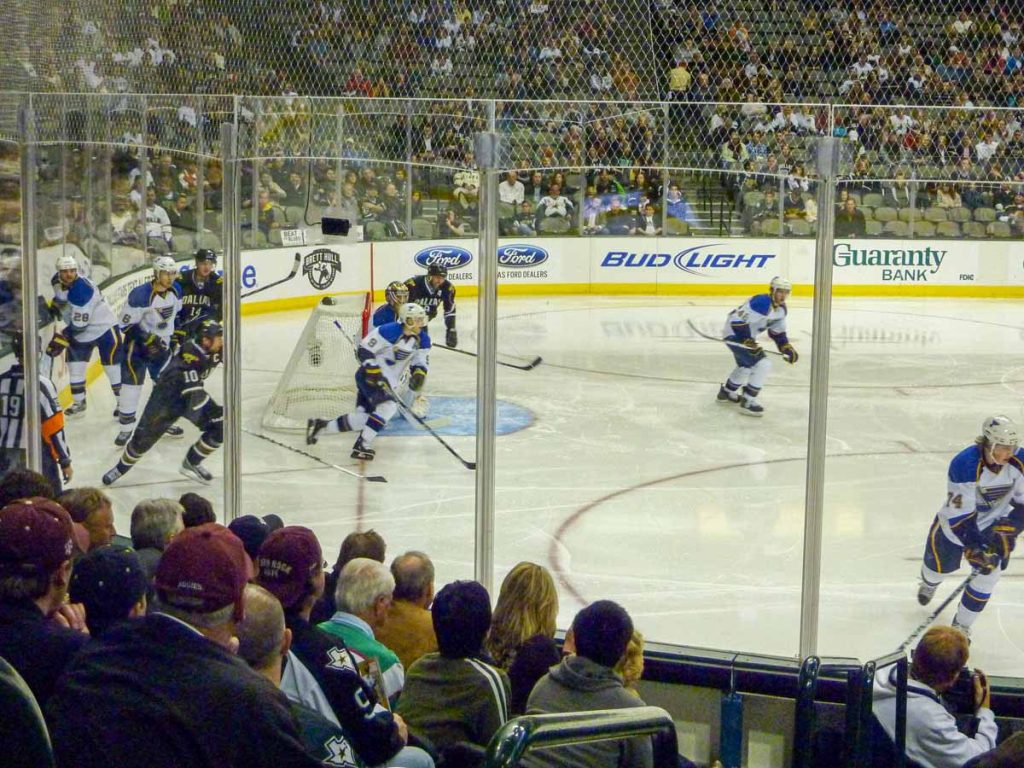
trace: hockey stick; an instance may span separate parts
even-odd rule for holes
[[[394,401],[400,410],[407,419],[412,418],[425,429],[468,469],[476,470],[476,462],[467,461],[436,432],[425,419],[416,414],[404,404],[385,379],[384,384],[384,389],[390,399]],[[337,320],[334,320],[334,324],[345,338],[349,338],[347,333]]]
[[[723,343],[729,346],[750,350],[747,346],[739,342],[735,342],[721,337],[708,334],[698,329],[692,320],[688,319],[687,323],[694,332],[706,339]],[[762,348],[761,351],[768,354],[784,357],[783,353],[776,351]]]
[[[291,271],[286,277],[241,295],[240,298],[246,298],[286,282],[294,278],[298,272],[302,258],[302,254],[297,252],[294,261]]]
[[[971,579],[979,572],[975,568],[952,593],[925,619],[921,623],[901,645],[899,650],[906,650],[917,637],[922,632],[927,629],[943,610],[953,602],[966,588]]]
[[[526,371],[532,370],[542,362],[542,358],[539,356],[526,365],[520,365],[496,360],[497,365],[500,365]],[[478,357],[478,353],[439,344],[435,347],[474,357]]]
[[[312,454],[284,443],[260,433],[258,433],[243,427],[242,431],[248,434],[266,441],[279,447],[284,448],[292,452],[308,458],[356,478],[366,480],[370,482],[377,482],[386,483],[387,479],[381,475],[366,475],[352,471],[346,468],[326,461]]]

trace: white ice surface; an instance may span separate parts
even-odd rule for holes
[[[607,597],[624,603],[651,640],[795,656],[798,646],[811,320],[809,300],[791,299],[790,336],[803,356],[792,368],[778,359],[762,396],[765,418],[751,419],[713,401],[719,384],[733,365],[725,347],[694,336],[686,319],[713,333],[740,298],[616,297],[580,296],[500,300],[499,347],[503,359],[545,358],[531,373],[499,367],[499,396],[536,414],[530,428],[498,438],[496,582],[519,560],[534,560],[554,570],[561,594],[560,626],[566,626],[582,602]],[[819,651],[825,655],[876,656],[897,648],[931,611],[915,603],[916,582],[926,531],[945,492],[945,469],[954,453],[971,442],[984,416],[1000,412],[1022,420],[1024,309],[1020,302],[934,299],[835,299],[833,317]],[[428,436],[379,438],[377,459],[365,469],[388,476],[388,484],[370,484],[246,434],[242,441],[243,502],[247,513],[278,513],[289,523],[309,525],[320,536],[328,561],[351,529],[375,527],[386,538],[389,558],[408,549],[425,550],[437,564],[438,583],[472,576],[475,478]],[[258,432],[261,411],[307,317],[304,311],[243,318],[243,422]],[[975,627],[971,661],[993,673],[1024,675],[1024,569],[1014,560]],[[204,491],[176,473],[182,454],[197,432],[186,424],[186,441],[163,440],[112,490],[120,532],[128,534],[131,507],[139,498],[206,491],[221,509],[220,453],[210,463],[217,481]],[[102,376],[91,386],[88,416],[69,422],[78,484],[94,483],[117,458],[109,388]],[[435,349],[427,394],[475,396],[475,359]],[[327,438],[310,452],[358,472],[348,456],[352,435]],[[458,306],[462,347],[475,349],[476,306],[470,299]],[[470,459],[475,455],[474,437],[450,437],[448,442]],[[934,607],[961,581],[963,571],[941,586]],[[301,435],[273,435],[303,450]],[[950,621],[955,603],[939,617]],[[218,375],[211,388],[220,400]]]

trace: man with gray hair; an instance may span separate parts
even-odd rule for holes
[[[391,572],[395,580],[393,599],[385,625],[374,633],[379,641],[393,650],[406,670],[410,669],[413,663],[426,654],[437,652],[438,643],[433,626],[430,606],[434,596],[434,566],[428,555],[418,551],[409,551],[395,558],[391,565]]]
[[[161,498],[141,500],[132,511],[130,529],[132,544],[148,582],[151,584],[163,552],[173,537],[184,530],[183,515],[184,508],[180,503],[172,499]],[[154,595],[150,589],[150,599]]]
[[[395,704],[404,684],[405,670],[395,652],[376,639],[376,632],[386,623],[396,581],[384,564],[368,558],[355,558],[346,564],[339,576],[335,597],[337,610],[330,620],[318,625],[326,632],[342,639],[356,660],[361,676],[376,687],[380,696]]]

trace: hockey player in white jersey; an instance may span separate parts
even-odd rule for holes
[[[408,303],[399,308],[399,322],[387,323],[370,331],[357,348],[361,364],[355,375],[358,394],[356,410],[332,420],[310,419],[307,423],[306,444],[315,444],[320,433],[330,434],[358,430],[360,434],[353,447],[351,457],[356,459],[373,460],[375,453],[371,443],[399,409],[395,397],[401,398],[408,378],[408,389],[417,392],[424,386],[428,370],[431,341],[426,329],[427,311],[418,304]]]
[[[791,284],[786,278],[776,277],[771,280],[769,293],[755,295],[729,314],[724,331],[725,340],[736,361],[736,366],[719,390],[717,401],[725,404],[738,403],[744,415],[762,416],[764,408],[757,400],[772,365],[756,339],[765,330],[786,361],[792,365],[798,358],[798,353],[789,341],[786,331],[787,299],[791,292]]]
[[[129,293],[121,320],[125,343],[124,362],[122,366],[122,384],[119,405],[121,429],[115,441],[116,446],[124,446],[130,438],[136,423],[136,412],[147,371],[155,381],[168,359],[175,319],[181,308],[180,290],[175,282],[179,272],[173,258],[164,256],[155,258],[153,280],[135,288]],[[166,432],[170,436],[180,437],[183,433],[180,427],[173,426]]]
[[[952,624],[967,634],[987,603],[1009,560],[1018,536],[1024,529],[1024,451],[1019,449],[1020,437],[1018,428],[1008,417],[996,415],[985,419],[982,425],[982,434],[969,446],[955,456],[948,468],[947,496],[929,531],[925,547],[918,594],[919,604],[928,605],[945,575],[958,570],[964,557],[974,570],[962,596]]]
[[[56,261],[56,271],[51,281],[54,297],[51,312],[65,323],[64,330],[55,334],[45,350],[50,357],[57,357],[66,350],[73,405],[65,412],[69,416],[81,415],[86,409],[86,371],[94,348],[98,350],[99,357],[116,399],[120,395],[123,348],[121,332],[114,314],[97,285],[79,273],[78,263],[72,255],[62,255]]]

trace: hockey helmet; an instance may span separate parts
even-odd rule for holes
[[[792,292],[792,283],[787,279],[780,276],[774,276],[770,283],[770,289],[773,294],[777,290],[782,290],[788,292]]]
[[[394,305],[403,305],[408,302],[409,292],[408,288],[403,282],[397,281],[391,281],[385,289],[385,298],[388,303]]]
[[[178,270],[174,259],[168,256],[161,256],[154,259],[153,266],[154,272],[158,274],[166,272],[177,274]]]
[[[197,264],[204,262],[211,262],[216,263],[218,259],[217,254],[212,249],[202,248],[196,251],[194,255],[194,259]]]
[[[985,419],[982,426],[982,434],[987,444],[991,446],[996,445],[1010,446],[1016,448],[1019,444],[1019,435],[1018,428],[1011,419],[1002,415],[994,415]]]
[[[16,330],[10,333],[10,344],[12,352],[19,363],[23,361],[24,357],[24,333],[20,330]]]
[[[418,304],[410,302],[402,305],[399,311],[399,319],[405,325],[411,325],[414,323],[420,328],[424,327],[427,322],[427,317],[426,310]]]
[[[57,271],[62,271],[71,270],[78,271],[78,264],[75,258],[70,255],[61,255],[56,260],[55,266]]]
[[[441,264],[433,263],[428,266],[427,273],[428,276],[440,276],[447,277],[448,269]]]
[[[204,338],[213,338],[224,334],[223,326],[218,322],[214,320],[205,320],[200,323],[198,330],[199,337]]]

